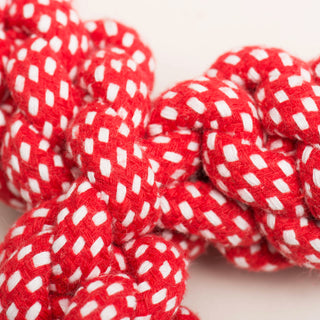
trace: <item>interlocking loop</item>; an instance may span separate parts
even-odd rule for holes
[[[162,192],[161,205],[163,215],[161,219],[163,226],[188,234],[195,234],[213,242],[224,255],[239,267],[256,270],[275,270],[291,264],[302,265],[311,268],[319,268],[320,258],[320,240],[318,224],[315,218],[319,218],[319,170],[316,161],[319,150],[319,124],[320,88],[317,84],[319,69],[317,59],[309,65],[279,49],[252,47],[248,47],[223,54],[202,77],[180,83],[164,93],[155,103],[149,125],[150,140],[158,143],[157,148],[150,148],[151,159],[156,162],[161,182],[162,170],[166,170],[171,186]],[[200,182],[193,179],[199,167],[190,165],[192,157],[196,159],[201,158],[205,176],[200,175]],[[181,138],[183,142],[172,146],[170,142],[175,140],[177,130],[190,133]],[[185,142],[193,133],[193,149]],[[164,169],[168,160],[171,164],[169,168]]]
[[[67,1],[53,0],[7,1],[2,13],[1,42],[0,92],[2,101],[0,113],[0,134],[3,141],[1,152],[1,198],[14,207],[26,212],[11,229],[0,249],[0,317],[10,319],[125,319],[190,320],[198,318],[181,305],[185,288],[188,262],[203,252],[206,243],[198,237],[157,229],[152,233],[159,219],[160,211],[159,187],[143,140],[151,106],[149,95],[153,87],[154,63],[150,49],[146,47],[134,30],[111,20],[82,22]]]
[[[320,68],[319,58],[308,64],[278,49],[255,47],[242,48],[222,55],[202,77],[179,83],[162,94],[152,105],[150,99],[154,78],[154,63],[151,52],[134,30],[112,20],[82,22],[67,1],[51,0],[8,1],[1,5],[0,93],[1,97],[0,120],[1,155],[0,196],[8,205],[26,212],[10,230],[0,248],[0,317],[10,319],[194,320],[198,317],[181,305],[185,288],[188,263],[203,252],[208,243],[213,243],[223,255],[239,267],[259,271],[273,271],[293,265],[320,268],[319,208],[320,190],[319,144]]]

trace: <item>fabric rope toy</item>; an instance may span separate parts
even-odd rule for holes
[[[320,258],[320,237],[318,224],[319,210],[318,204],[320,181],[319,165],[316,161],[318,154],[320,88],[317,84],[319,75],[319,59],[307,64],[281,50],[256,47],[247,47],[227,53],[220,57],[201,78],[180,83],[164,93],[155,103],[149,126],[150,134],[158,145],[152,150],[159,166],[159,173],[166,169],[165,183],[172,183],[162,193],[161,205],[163,213],[160,226],[184,233],[198,235],[214,243],[227,258],[238,266],[246,269],[272,271],[291,265],[305,266],[309,268],[319,268]],[[198,179],[191,178],[198,173],[199,156],[205,173]],[[183,129],[186,134],[172,147],[178,131]],[[171,162],[170,171],[166,165]],[[172,148],[168,154],[167,147]]]
[[[149,96],[153,86],[154,64],[151,52],[134,30],[112,20],[81,22],[69,2],[55,0],[1,1],[0,127],[1,145],[0,197],[3,201],[24,213],[9,232],[0,248],[0,316],[4,319],[196,320],[197,316],[181,305],[184,292],[188,264],[205,250],[206,244],[213,243],[227,259],[239,267],[257,271],[273,271],[293,265],[320,268],[320,234],[318,229],[320,177],[320,168],[316,161],[318,154],[320,88],[317,84],[320,76],[320,59],[307,64],[279,49],[252,47],[242,48],[222,55],[202,77],[180,83],[164,93],[151,105]]]
[[[153,60],[150,50],[143,44],[135,31],[112,20],[81,22],[67,1],[32,0],[8,2],[2,8],[2,40],[5,46],[2,53],[1,82],[3,105],[1,112],[2,157],[1,198],[12,206],[26,212],[10,231],[0,249],[0,314],[2,319],[137,319],[166,319],[187,320],[198,319],[187,309],[180,306],[185,288],[186,268],[189,260],[204,250],[205,242],[197,237],[168,231],[149,234],[155,227],[160,215],[159,185],[155,183],[154,174],[142,140],[148,120],[150,105],[149,94],[153,86]]]

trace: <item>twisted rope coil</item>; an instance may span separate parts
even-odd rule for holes
[[[275,270],[292,264],[314,268],[319,268],[320,239],[317,220],[318,216],[319,170],[316,161],[319,146],[317,142],[319,134],[318,121],[319,89],[317,71],[318,61],[307,64],[281,50],[256,47],[246,47],[221,56],[201,78],[180,83],[163,94],[155,103],[149,126],[150,134],[156,138],[165,137],[169,141],[175,130],[184,128],[197,133],[197,142],[201,146],[194,158],[201,157],[203,168],[212,185],[221,192],[217,201],[217,191],[213,190],[210,198],[202,183],[185,181],[185,177],[194,175],[197,169],[188,167],[191,162],[176,161],[186,153],[193,154],[186,148],[182,152],[177,149],[171,161],[177,163],[170,174],[175,182],[164,192],[161,205],[165,214],[160,218],[164,226],[181,232],[200,235],[216,244],[218,248],[230,261],[243,268],[257,270]],[[164,156],[158,152],[158,159]],[[177,172],[182,175],[177,178]]]
[[[150,50],[143,44],[135,31],[112,20],[82,22],[67,1],[35,1],[9,1],[3,9],[3,32],[6,46],[2,56],[3,83],[2,134],[2,158],[1,197],[12,206],[26,212],[10,231],[1,247],[0,290],[0,316],[5,319],[77,319],[81,318],[100,319],[196,319],[189,310],[180,306],[185,288],[186,268],[189,260],[204,249],[204,241],[195,237],[168,232],[147,235],[153,230],[160,215],[159,188],[154,179],[154,174],[141,140],[147,124],[150,105],[149,93],[153,86],[153,60]]]
[[[189,262],[203,252],[207,243],[213,243],[228,260],[242,268],[258,271],[271,271],[295,265],[318,268],[320,261],[320,240],[317,219],[319,215],[318,201],[320,168],[316,161],[318,153],[319,60],[307,64],[279,49],[248,47],[229,52],[219,58],[202,77],[177,84],[158,98],[151,107],[149,95],[153,86],[154,64],[150,50],[144,45],[135,31],[112,20],[81,22],[68,2],[53,0],[7,1],[2,9],[0,87],[2,101],[0,113],[2,145],[1,152],[1,198],[12,206],[26,212],[11,229],[0,249],[0,316],[5,319],[168,319],[198,319],[192,312],[181,306]]]

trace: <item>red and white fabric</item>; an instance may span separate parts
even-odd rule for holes
[[[206,243],[198,237],[169,231],[154,230],[160,214],[159,186],[154,179],[154,173],[143,143],[144,134],[151,106],[149,95],[153,87],[154,63],[150,49],[146,47],[134,30],[112,20],[82,22],[67,1],[50,0],[46,1],[7,1],[2,13],[3,48],[1,52],[1,142],[1,198],[14,207],[27,212],[13,225],[0,249],[0,317],[4,319],[177,319],[197,319],[188,309],[181,307],[187,275],[187,266],[190,260],[203,252]]]
[[[231,261],[242,268],[256,270],[275,270],[292,264],[319,269],[320,257],[320,237],[317,220],[319,216],[317,202],[319,191],[317,155],[318,151],[320,90],[317,73],[318,59],[308,64],[279,49],[255,47],[246,47],[223,54],[202,77],[180,83],[163,93],[156,101],[150,118],[149,132],[153,140],[162,139],[162,143],[151,152],[160,172],[168,157],[165,149],[175,135],[176,130],[188,130],[198,134],[193,138],[201,144],[198,153],[204,172],[199,178],[222,199],[218,207],[198,208],[208,204],[204,193],[193,178],[198,171],[186,166],[184,159],[193,155],[193,150],[175,148],[170,154],[172,172],[181,172],[181,178],[172,173],[171,177],[175,182],[162,195],[161,206],[163,213],[161,220],[164,227],[173,228],[183,233],[202,234],[206,238],[216,244],[217,248]],[[254,230],[253,226],[257,226],[257,234],[252,233],[251,243],[243,243],[243,231]],[[220,206],[233,203],[237,210],[224,211]],[[228,243],[224,243],[220,229],[226,228]],[[183,192],[183,183],[187,183],[190,192]],[[252,226],[248,217],[254,219]]]
[[[0,5],[0,100],[0,134],[1,144],[0,199],[24,213],[11,229],[0,247],[0,318],[11,319],[194,320],[198,317],[181,304],[185,290],[188,263],[203,253],[209,243],[213,244],[226,258],[240,268],[257,271],[272,271],[295,265],[320,269],[320,233],[319,229],[320,169],[318,162],[320,126],[320,59],[306,63],[277,48],[246,47],[223,54],[202,77],[178,83],[151,103],[150,96],[154,80],[154,63],[151,51],[142,41],[136,31],[112,20],[82,22],[68,1],[52,0],[7,1]]]

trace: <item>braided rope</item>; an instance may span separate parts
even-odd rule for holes
[[[7,204],[26,213],[12,227],[0,248],[0,316],[5,319],[79,319],[192,320],[197,318],[192,312],[181,306],[189,262],[202,253],[208,243],[213,243],[226,258],[240,268],[258,271],[273,271],[293,265],[318,268],[320,263],[319,208],[320,168],[316,160],[319,152],[318,106],[320,102],[319,60],[306,63],[279,49],[255,47],[242,48],[222,55],[202,77],[179,83],[162,94],[152,105],[149,96],[154,82],[154,64],[151,52],[134,30],[112,20],[81,22],[68,1],[49,0],[9,1],[1,9],[0,93],[2,98],[0,113],[1,161],[0,196]]]
[[[176,130],[192,130],[195,140],[200,147],[193,150],[177,148],[171,151],[171,186],[163,192],[161,204],[163,214],[161,221],[165,227],[201,236],[213,242],[228,259],[240,267],[255,270],[276,270],[292,264],[318,269],[320,260],[320,240],[317,220],[318,216],[319,171],[317,162],[319,129],[318,124],[319,87],[317,83],[318,60],[309,65],[281,50],[248,47],[222,55],[202,77],[178,84],[163,94],[155,103],[148,129],[153,140],[163,141],[154,152],[158,165],[167,165],[160,159],[165,157],[167,142],[175,138]],[[201,158],[203,168],[210,182],[192,181],[185,180],[196,173],[197,167],[190,167],[190,161],[183,160],[192,157]]]
[[[1,133],[3,138],[1,165],[3,170],[1,197],[14,207],[27,211],[10,230],[1,248],[0,287],[0,315],[8,319],[77,319],[81,318],[100,319],[197,319],[190,311],[180,306],[185,289],[186,269],[189,260],[204,250],[204,242],[196,237],[184,236],[171,232],[146,235],[154,229],[160,213],[159,189],[154,179],[154,174],[141,141],[147,123],[150,106],[149,93],[153,86],[153,62],[150,50],[143,44],[135,31],[112,20],[81,22],[67,1],[34,1],[8,3],[3,13],[3,32],[11,41],[4,41],[12,46],[3,52],[3,100]]]

